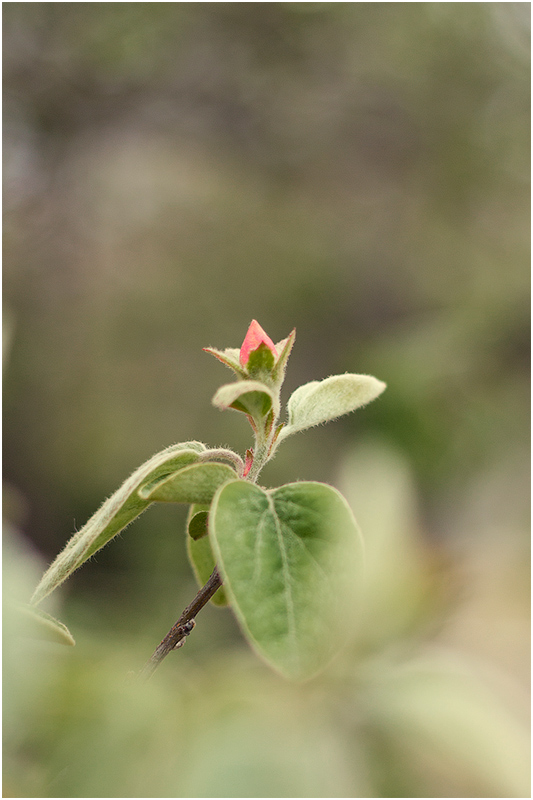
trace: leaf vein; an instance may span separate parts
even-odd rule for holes
[[[287,524],[283,527],[285,527],[286,531],[292,535],[307,554],[310,560],[315,563],[315,564],[318,569],[322,574],[326,580],[326,581],[330,582],[330,578],[324,568],[313,554],[302,538]],[[324,539],[326,538],[319,539],[315,536],[315,541],[320,541],[329,542],[329,539]]]
[[[273,500],[270,496],[268,499],[270,512],[273,516],[282,562],[282,567],[284,580],[287,612],[288,634],[289,640],[291,641],[294,652],[297,653],[296,629],[295,618],[294,601],[291,588],[291,575],[288,561],[288,557],[283,539],[282,531],[279,518],[276,511]]]
[[[254,544],[254,567],[252,577],[252,583],[256,583],[259,578],[261,571],[262,563],[261,561],[260,550],[263,540],[263,535],[265,524],[269,511],[268,507],[261,515]]]

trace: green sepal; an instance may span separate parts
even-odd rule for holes
[[[275,344],[275,348],[278,355],[276,360],[267,345],[263,343],[251,354],[246,369],[240,362],[240,350],[236,348],[228,348],[221,350],[210,347],[203,348],[204,351],[214,356],[226,366],[230,368],[239,378],[243,379],[260,377],[267,378],[274,387],[279,388],[283,382],[288,359],[294,343],[296,332],[295,328],[288,337]],[[263,352],[264,348],[269,352],[272,359]]]
[[[197,582],[200,587],[204,586],[215,568],[215,562],[210,541],[207,536],[196,538],[191,535],[191,525],[195,518],[203,514],[207,515],[210,506],[197,504],[190,507],[187,523],[189,534],[187,537],[187,551],[189,560],[196,578]],[[217,606],[228,606],[228,599],[223,587],[220,587],[211,599],[212,603]]]
[[[270,380],[275,361],[274,353],[266,343],[261,342],[259,346],[250,353],[246,367],[248,375],[251,380],[260,380],[258,381]]]
[[[332,486],[311,482],[292,483],[268,492],[249,481],[238,480],[226,484],[215,494],[209,516],[209,534],[215,559],[223,579],[226,592],[246,637],[265,660],[287,677],[298,680],[310,678],[324,668],[344,643],[356,608],[362,574],[363,551],[361,535],[346,500]]]
[[[272,390],[262,382],[256,381],[245,380],[225,385],[219,388],[212,400],[213,404],[222,409],[231,408],[244,413],[257,421],[261,421],[277,402],[276,398]]]
[[[75,641],[66,625],[35,606],[27,604],[15,603],[15,609],[23,618],[23,624],[25,629],[29,634],[45,640],[71,646],[75,645]]]
[[[35,604],[39,602],[57,587],[89,558],[144,511],[152,501],[141,498],[138,493],[138,489],[145,484],[159,480],[173,474],[178,468],[187,466],[195,462],[206,449],[204,445],[198,442],[186,442],[171,446],[155,455],[136,470],[111,497],[107,499],[83,527],[71,537],[67,544],[44,574],[30,601]]]
[[[278,443],[290,435],[297,432],[332,420],[350,412],[368,403],[379,396],[386,389],[386,384],[372,376],[353,374],[345,374],[330,377],[321,381],[313,381],[303,385],[296,389],[289,399],[287,407],[288,411],[288,424],[279,432]]]
[[[289,336],[275,345],[276,350],[279,355],[271,375],[274,385],[278,387],[282,385],[284,378],[287,364],[295,339],[296,333],[296,329],[293,329]]]
[[[236,472],[229,465],[215,462],[204,462],[194,464],[179,470],[156,483],[152,482],[147,486],[142,486],[138,493],[141,498],[150,502],[193,503],[209,503],[217,490],[222,484],[236,477]]]
[[[226,366],[233,370],[240,378],[247,378],[247,371],[240,363],[240,350],[235,348],[227,348],[223,351],[215,348],[207,347],[202,350],[214,356]]]

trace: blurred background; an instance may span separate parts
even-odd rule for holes
[[[4,796],[39,797],[529,797],[529,155],[529,3],[125,3],[3,3],[4,73],[4,534]],[[169,657],[145,687],[128,681],[127,673],[138,670],[197,591],[185,554],[185,507],[153,506],[42,605],[67,623],[78,643],[71,648],[26,637],[10,602],[27,601],[44,568],[72,534],[139,464],[171,443],[193,439],[243,452],[252,442],[243,416],[211,407],[211,396],[233,376],[201,347],[239,347],[252,317],[277,341],[298,329],[282,399],[301,383],[344,371],[374,374],[389,385],[383,397],[354,415],[288,440],[261,476],[266,486],[303,478],[331,482],[347,495],[367,540],[368,578],[359,628],[346,631],[346,650],[321,676],[304,685],[291,685],[270,671],[248,648],[229,610],[206,607],[185,647]]]

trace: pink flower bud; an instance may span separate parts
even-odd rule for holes
[[[245,465],[243,473],[243,478],[247,476],[253,464],[254,457],[253,450],[249,449],[246,452],[246,456]]]
[[[276,359],[278,356],[275,345],[256,320],[252,320],[240,350],[240,355],[239,357],[240,363],[244,368],[247,364],[251,353],[259,347],[262,342],[270,349]]]

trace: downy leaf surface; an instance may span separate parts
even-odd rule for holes
[[[345,374],[330,377],[320,381],[313,381],[303,385],[296,389],[289,399],[287,407],[288,411],[288,422],[279,435],[279,441],[299,431],[330,421],[365,405],[379,396],[386,389],[386,384],[372,376],[353,374]]]
[[[268,413],[276,401],[273,391],[266,385],[258,381],[244,380],[222,386],[215,394],[212,401],[214,405],[222,409],[232,408],[242,412],[256,419],[261,419]]]
[[[360,583],[363,553],[361,536],[350,508],[340,493],[331,486],[313,482],[293,483],[268,491],[246,481],[237,480],[221,486],[213,500],[209,517],[209,534],[216,562],[221,573],[227,595],[245,634],[257,651],[275,668],[287,677],[299,680],[311,677],[322,669],[337,652],[347,631],[342,630],[352,617]]]
[[[122,530],[148,507],[152,501],[141,498],[137,490],[146,483],[157,481],[173,473],[178,469],[193,464],[206,449],[204,445],[198,442],[184,442],[167,448],[154,456],[138,468],[111,497],[106,500],[98,510],[78,532],[74,534],[43,576],[34,593],[31,602],[38,603],[58,586],[89,558]]]
[[[210,503],[217,489],[224,483],[235,478],[237,474],[233,468],[225,464],[210,462],[192,464],[157,482],[151,481],[148,486],[144,485],[139,491],[139,495],[142,499],[150,501],[182,503]]]

